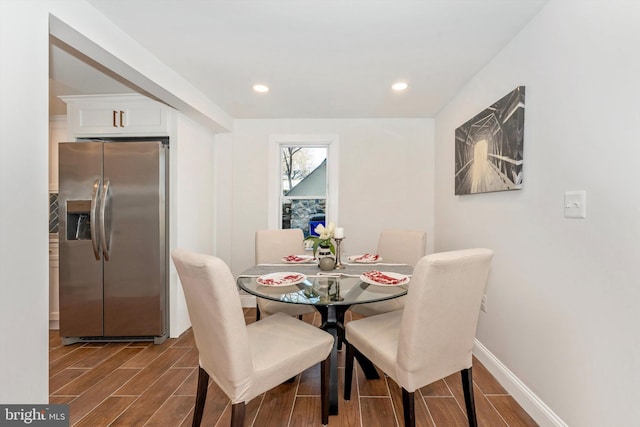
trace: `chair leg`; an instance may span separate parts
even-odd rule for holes
[[[238,403],[232,404],[231,427],[244,427],[245,413],[246,406],[244,402],[240,402]]]
[[[321,362],[321,413],[322,423],[324,426],[328,425],[329,411],[329,402],[330,398],[329,393],[330,371],[330,354],[326,359]]]
[[[256,321],[259,321],[261,317],[260,309],[258,304],[256,304]]]
[[[477,421],[475,408],[473,388],[472,373],[472,368],[470,368],[461,370],[462,383],[469,426],[472,427],[477,427]]]
[[[201,367],[199,367],[196,399],[193,419],[192,426],[195,427],[199,427],[201,423],[204,408],[206,399],[209,377],[208,373]]]
[[[350,344],[345,342],[346,347],[345,364],[344,390],[343,394],[344,400],[350,400],[351,389],[352,383],[353,367],[355,355],[353,346]]]
[[[402,388],[403,404],[404,419],[404,423],[405,427],[415,427],[415,408],[414,403],[415,401],[414,396],[414,392],[408,392],[406,389]]]

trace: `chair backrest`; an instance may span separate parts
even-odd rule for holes
[[[213,256],[195,253],[179,249],[172,251],[172,258],[177,270],[184,292],[201,366],[231,399],[243,394],[251,385],[250,377],[253,373],[253,365],[250,353],[249,340],[240,299],[234,279],[227,265],[221,260]]]
[[[255,233],[255,260],[256,264],[260,264],[280,261],[282,257],[290,255],[299,255],[304,253],[304,237],[302,229],[275,229],[271,230],[260,230]]]
[[[420,387],[459,371],[471,367],[472,359],[472,349],[478,321],[482,297],[485,291],[493,252],[488,249],[478,248],[432,254],[422,258],[414,269],[401,323],[397,359],[398,379],[405,388],[410,389]]]
[[[413,266],[426,254],[426,245],[427,235],[425,231],[403,230],[383,230],[380,234],[378,242],[377,253],[385,261],[403,263]]]

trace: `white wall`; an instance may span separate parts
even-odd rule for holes
[[[0,335],[4,343],[0,346],[0,403],[48,403],[48,397],[48,243],[48,14],[37,10],[30,2],[4,1],[0,2],[0,94],[0,196],[3,200],[0,204]]]
[[[609,426],[636,425],[640,414],[638,403],[640,380],[640,283],[637,266],[640,255],[640,200],[637,187],[639,150],[637,125],[640,114],[640,57],[637,52],[640,41],[640,3],[625,1],[571,1],[551,1],[533,21],[451,101],[436,119],[435,169],[436,173],[435,211],[436,251],[483,245],[496,250],[488,290],[488,312],[481,315],[477,338],[565,422],[575,426]],[[454,129],[520,84],[526,86],[524,153],[524,188],[520,191],[454,197]],[[587,219],[563,219],[563,195],[566,190],[587,190]]]
[[[214,194],[215,204],[214,208],[215,228],[214,235],[215,255],[223,260],[230,266],[232,262],[233,222],[233,136],[231,133],[221,134],[215,134],[214,152],[212,165],[214,170]]]
[[[336,134],[339,139],[339,226],[345,227],[344,253],[375,252],[379,231],[385,228],[412,228],[426,230],[428,234],[428,251],[431,252],[433,231],[433,119],[297,119],[292,120],[236,120],[233,137],[233,232],[232,269],[235,275],[254,264],[254,235],[257,230],[267,228],[268,143],[270,135],[296,134],[313,135]]]
[[[204,253],[214,254],[214,188],[214,134],[183,114],[177,113],[176,131],[170,150],[173,177],[171,182],[175,185],[170,196],[172,213],[171,218],[172,223],[171,249],[182,248]],[[190,326],[190,322],[183,292],[173,262],[170,262],[171,283],[176,285],[171,287],[170,304],[171,304],[170,331],[171,337],[177,337]]]
[[[177,238],[177,245],[201,252],[210,253],[214,252],[212,236],[213,234],[214,218],[212,214],[214,210],[214,170],[213,166],[214,152],[214,134],[209,131],[182,114],[178,113],[178,117],[176,143],[172,147],[172,155],[176,156],[177,182],[177,193],[173,201],[176,205],[178,221],[177,228],[179,232]]]

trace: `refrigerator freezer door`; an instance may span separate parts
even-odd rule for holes
[[[59,290],[60,306],[60,333],[62,337],[89,336],[99,336],[103,334],[103,314],[102,259],[97,260],[94,254],[93,243],[96,236],[91,234],[95,227],[95,218],[92,214],[97,208],[92,202],[96,180],[99,184],[102,179],[102,143],[59,143],[59,234],[60,268],[59,272],[60,286]]]
[[[105,243],[109,252],[108,260],[104,260],[104,336],[158,336],[165,333],[166,277],[166,200],[165,188],[167,168],[166,148],[159,142],[105,142],[104,147],[104,182],[109,184],[103,193]]]

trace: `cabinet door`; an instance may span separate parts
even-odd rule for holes
[[[162,104],[149,100],[121,100],[117,99],[111,100],[105,99],[99,100],[68,101],[68,118],[70,134],[74,137],[95,136],[125,136],[148,135],[159,136],[168,135],[167,111],[168,107]]]
[[[49,192],[58,192],[58,143],[68,141],[69,139],[67,129],[67,118],[63,116],[50,118],[49,135]]]

